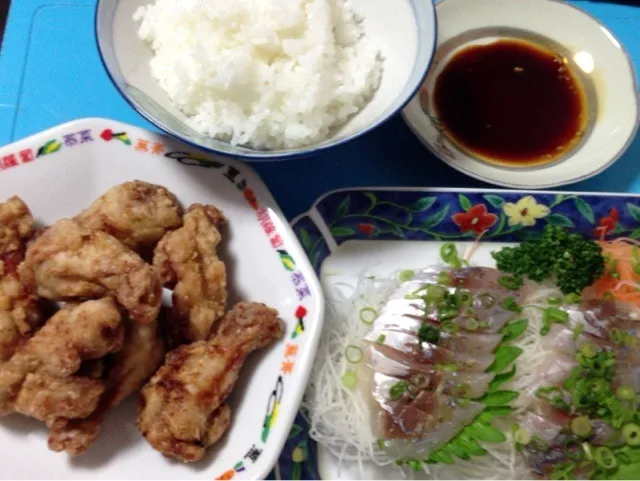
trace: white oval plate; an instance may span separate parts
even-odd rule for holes
[[[579,181],[594,176],[614,163],[622,154],[633,139],[638,127],[638,98],[634,68],[624,48],[606,28],[588,14],[567,3],[553,0],[443,0],[436,5],[438,21],[438,48],[433,64],[420,92],[402,112],[406,122],[422,142],[437,156],[447,164],[468,175],[487,182],[512,188],[549,188]],[[458,148],[447,137],[433,110],[428,106],[426,114],[419,97],[432,106],[431,95],[433,83],[452,55],[461,48],[474,44],[485,44],[501,38],[535,39],[535,37],[566,49],[579,74],[591,85],[597,98],[594,124],[579,147],[563,160],[540,167],[513,169],[478,161]]]
[[[113,185],[137,179],[165,186],[177,195],[182,204],[209,203],[221,208],[229,221],[221,255],[228,268],[231,304],[241,299],[262,302],[277,308],[287,325],[284,340],[249,358],[231,397],[232,425],[222,441],[210,449],[203,460],[193,465],[185,465],[168,460],[150,447],[135,428],[136,396],[108,415],[100,436],[89,452],[75,459],[48,450],[45,425],[17,415],[0,418],[0,469],[6,479],[214,479],[264,479],[278,458],[297,412],[315,354],[324,316],[324,299],[315,274],[291,228],[264,184],[250,168],[239,162],[206,157],[164,137],[135,127],[104,119],[85,119],[65,124],[0,149],[0,202],[15,194],[26,200],[38,223],[51,223],[63,217],[75,215]],[[299,330],[299,313],[304,313],[304,330]]]

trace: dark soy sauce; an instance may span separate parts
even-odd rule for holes
[[[536,45],[514,40],[501,40],[491,44],[471,46],[456,53],[437,78],[433,95],[436,113],[447,133],[461,147],[486,161],[514,167],[527,167],[552,162],[576,146],[584,132],[587,123],[586,102],[583,88],[570,70],[566,60]]]

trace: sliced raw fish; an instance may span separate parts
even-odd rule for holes
[[[463,352],[458,352],[449,350],[430,343],[420,341],[415,335],[402,332],[386,330],[380,330],[368,334],[364,339],[379,346],[388,346],[404,354],[410,361],[425,364],[454,364],[457,370],[483,373],[493,363],[495,356],[488,354],[476,355]]]
[[[582,329],[584,333],[606,340],[610,340],[611,333],[614,328],[626,333],[638,339],[640,344],[640,311],[626,303],[610,300],[600,300],[592,299],[577,305],[567,306],[563,308],[569,315],[568,328],[575,329],[578,325],[582,325]]]
[[[380,410],[378,421],[378,437],[385,440],[385,451],[395,459],[425,459],[433,452],[445,444],[476,417],[485,408],[482,404],[448,396],[434,392],[421,391],[415,398],[408,398],[393,402],[389,409]]]
[[[424,296],[429,286],[437,284],[448,290],[450,294],[460,290],[471,297],[470,303],[460,308],[457,315],[449,320],[465,330],[469,324],[469,320],[473,320],[474,327],[473,331],[496,333],[517,314],[502,307],[504,300],[510,297],[516,302],[527,297],[534,290],[535,284],[527,280],[519,290],[510,290],[500,284],[499,280],[506,275],[495,269],[479,267],[455,269],[429,268],[418,270],[412,279],[404,283],[392,294],[382,310],[375,326],[403,327],[408,317],[421,320],[427,317],[434,321],[439,321],[437,309],[433,306],[427,306],[420,296]],[[449,276],[449,285],[438,284],[442,272]]]
[[[494,376],[488,373],[475,373],[455,371],[449,371],[438,369],[434,365],[415,362],[409,359],[402,353],[386,346],[373,346],[369,352],[369,365],[375,373],[375,378],[379,375],[388,376],[396,380],[407,380],[411,384],[424,389],[436,390],[441,387],[442,391],[447,394],[475,398],[479,397],[487,392],[489,384]]]
[[[625,365],[640,365],[640,346],[632,345],[617,344],[609,340],[594,336],[586,333],[582,333],[576,337],[574,331],[563,325],[558,324],[554,324],[547,335],[542,340],[543,344],[549,349],[553,349],[571,356],[575,356],[584,344],[591,344],[607,351],[614,352],[617,360]]]
[[[489,354],[493,353],[504,337],[500,334],[480,333],[462,330],[454,333],[440,330],[438,346],[451,350],[458,350],[473,354]],[[376,327],[375,334],[388,330],[392,331],[403,332],[417,336],[422,326],[426,324],[439,329],[439,323],[428,320],[423,320],[409,316],[402,318],[398,316],[387,316],[383,313],[376,321]]]

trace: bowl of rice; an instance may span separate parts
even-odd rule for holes
[[[400,111],[416,93],[428,70],[436,46],[436,20],[432,0],[396,0],[390,10],[388,0],[237,0],[230,2],[210,0],[99,0],[96,12],[96,34],[99,52],[110,78],[126,100],[144,117],[170,135],[207,151],[257,161],[276,160],[312,154],[350,141],[375,128]]]

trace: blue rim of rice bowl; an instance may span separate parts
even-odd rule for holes
[[[138,106],[120,86],[114,77],[105,60],[100,40],[98,19],[101,5],[115,0],[97,0],[94,17],[94,35],[101,63],[111,82],[122,97],[135,111],[165,133],[197,149],[225,157],[236,158],[250,161],[261,162],[279,161],[305,157],[324,152],[351,142],[375,129],[385,123],[404,109],[417,93],[421,86],[433,61],[437,46],[438,28],[438,21],[435,11],[435,4],[429,1],[434,25],[432,47],[426,64],[417,84],[410,90],[410,94],[393,111],[362,130],[340,139],[316,147],[312,145],[291,151],[266,151],[250,150],[245,153],[233,153],[220,151],[197,143],[184,137],[180,134],[163,125],[163,123],[145,111],[142,107]],[[415,3],[411,0],[411,8],[415,13]],[[423,41],[418,34],[418,42]]]

